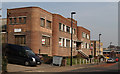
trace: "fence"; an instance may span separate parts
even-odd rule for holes
[[[87,64],[92,64],[99,63],[99,60],[97,59],[90,59],[86,60],[88,59],[82,59],[74,58],[72,59],[72,63],[73,65],[77,65],[80,64],[78,65]],[[65,60],[67,61],[67,65],[70,65],[70,59]]]

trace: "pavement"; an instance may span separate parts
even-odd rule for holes
[[[92,67],[100,65],[103,65],[107,63],[100,63],[97,65],[96,63],[94,64],[88,64],[76,65],[70,66],[66,65],[68,66],[64,66],[58,67],[60,66],[54,66],[47,64],[36,65],[38,66],[36,67],[32,67],[19,65],[13,64],[8,64],[8,72],[65,72],[74,70],[87,68]]]
[[[110,63],[98,65],[94,65],[94,66],[82,69],[78,69],[67,71],[68,72],[114,72],[118,73],[120,70],[118,67],[118,62],[116,63]]]

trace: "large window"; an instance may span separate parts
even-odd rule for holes
[[[22,45],[26,44],[25,35],[15,35],[15,44]]]
[[[50,46],[50,37],[44,36],[42,36],[42,45],[49,46]]]
[[[70,40],[66,39],[66,47],[70,47]]]
[[[47,21],[49,20],[45,21],[47,22],[47,28],[51,29],[51,21]]]
[[[40,26],[43,27],[45,27],[45,19],[41,18],[41,22]]]

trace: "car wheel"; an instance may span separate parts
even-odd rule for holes
[[[27,61],[25,61],[24,65],[27,66],[29,65],[29,62]]]

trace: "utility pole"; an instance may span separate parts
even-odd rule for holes
[[[73,18],[73,14],[76,14],[76,12],[71,12],[71,55],[70,66],[72,66],[72,30]]]

